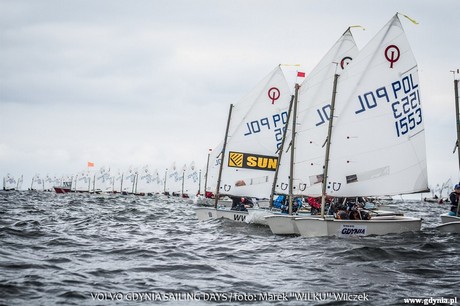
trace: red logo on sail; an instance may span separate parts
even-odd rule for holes
[[[276,100],[278,100],[280,96],[280,90],[278,88],[274,87],[273,87],[268,90],[268,97],[272,100],[272,104],[274,104]]]
[[[390,68],[393,68],[393,63],[397,62],[399,59],[400,55],[400,51],[398,47],[394,45],[389,45],[385,50],[385,57],[390,63]]]
[[[348,56],[346,57],[345,57],[341,60],[340,65],[342,69],[342,71],[345,67],[346,66],[352,61],[352,58]]]

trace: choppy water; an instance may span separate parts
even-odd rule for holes
[[[387,305],[404,304],[404,298],[458,298],[460,290],[460,234],[439,233],[434,227],[440,223],[439,215],[447,210],[449,206],[417,201],[395,201],[408,215],[424,217],[422,232],[352,239],[285,237],[272,235],[268,227],[244,224],[223,220],[197,221],[192,205],[180,199],[113,195],[65,194],[26,192],[0,192],[0,305],[135,305],[152,305],[166,302],[171,305],[210,305],[221,299],[220,305],[237,305],[248,299],[280,299],[281,301],[252,302],[258,305],[287,305],[345,304],[335,300],[334,294],[349,294],[348,299],[359,298],[354,293],[369,301],[345,303],[352,305]]]

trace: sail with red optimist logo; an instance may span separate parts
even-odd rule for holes
[[[210,162],[207,180],[207,191],[215,193],[218,187],[220,194],[266,198],[270,196],[275,171],[278,163],[277,152],[282,141],[284,128],[287,121],[289,107],[292,96],[292,89],[288,84],[283,69],[277,65],[253,90],[231,108],[231,115],[225,150],[222,155],[223,143],[210,153]],[[221,186],[217,186],[218,173],[222,162]]]
[[[418,69],[416,60],[397,14],[396,14],[363,49],[338,79],[335,116],[331,133],[331,144],[329,169],[326,182],[326,194],[333,196],[376,196],[393,195],[422,192],[428,190],[424,119],[421,102]]]
[[[343,72],[358,54],[358,50],[350,29],[347,29],[329,50],[301,84],[298,95],[297,112],[296,118],[292,117],[288,125],[285,142],[279,165],[279,171],[275,186],[275,194],[288,194],[291,174],[290,169],[292,162],[293,195],[302,195],[321,196],[321,186],[324,164],[325,148],[324,144],[327,137],[328,122],[330,115],[330,107],[334,74]],[[295,143],[292,144],[292,123],[294,119],[296,128]],[[290,150],[295,149],[294,160],[291,160]]]

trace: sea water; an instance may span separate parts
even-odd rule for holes
[[[198,221],[190,201],[174,197],[77,194],[57,194],[49,192],[17,191],[0,193],[0,305],[150,305],[159,304],[180,305],[239,305],[243,304],[270,305],[315,305],[319,304],[348,305],[402,305],[409,302],[430,305],[438,303],[454,304],[460,302],[460,235],[441,232],[434,228],[440,224],[439,214],[449,211],[449,204],[426,203],[419,200],[393,200],[394,204],[407,215],[423,218],[422,231],[401,234],[347,239],[331,237],[308,238],[293,236],[274,236],[268,227],[223,220]]]

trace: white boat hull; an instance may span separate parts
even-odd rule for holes
[[[213,207],[194,207],[194,210],[198,219],[201,220],[217,219],[217,210]]]
[[[443,232],[458,233],[460,233],[460,221],[453,221],[455,222],[450,222],[444,223],[438,226],[437,225],[437,229]]]
[[[278,235],[298,235],[300,234],[296,225],[294,221],[298,216],[289,215],[285,214],[274,214],[265,218],[265,219],[273,234]]]
[[[217,214],[218,218],[223,218],[238,222],[245,222],[248,215],[248,212],[246,211],[238,211],[227,209],[217,209]]]
[[[248,211],[237,211],[228,209],[220,208],[217,209],[212,207],[195,207],[194,209],[197,217],[199,220],[203,220],[216,219],[223,218],[238,222],[245,222],[248,215]]]
[[[442,223],[446,223],[460,221],[460,217],[454,216],[449,215],[448,213],[444,214],[443,214],[439,217],[441,217],[441,221]]]
[[[383,235],[393,233],[400,233],[412,231],[420,231],[421,227],[421,219],[417,218],[400,216],[387,216],[385,217],[375,217],[370,220],[348,220],[312,218],[311,217],[297,218],[295,220],[296,225],[301,236],[309,237],[326,236],[349,237],[376,235]]]

